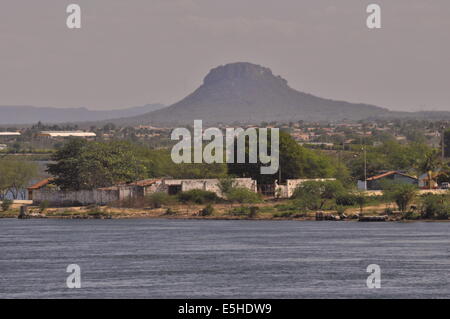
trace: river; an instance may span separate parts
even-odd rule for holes
[[[0,221],[0,298],[421,298],[450,298],[450,223],[388,223],[257,221],[123,220],[26,220],[4,219]],[[81,289],[66,288],[66,269],[69,264],[78,264],[81,269]],[[365,282],[369,275],[365,270],[370,263],[381,267],[381,289],[369,289]]]

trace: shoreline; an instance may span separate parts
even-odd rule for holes
[[[0,219],[6,218],[19,219],[89,219],[105,220],[114,219],[149,219],[172,220],[209,220],[238,221],[242,220],[251,221],[315,221],[352,222],[367,222],[371,223],[378,222],[449,222],[450,220],[427,219],[418,217],[409,218],[397,210],[390,214],[386,214],[386,204],[366,206],[362,214],[359,208],[349,207],[343,215],[334,210],[316,211],[304,211],[291,209],[285,202],[266,203],[255,204],[214,204],[212,211],[205,213],[205,204],[193,204],[164,205],[158,208],[145,207],[133,208],[102,206],[60,207],[42,208],[35,206],[29,206],[26,210],[24,215],[19,217],[21,208],[17,206],[6,212],[0,212]],[[252,213],[252,207],[256,212]]]
[[[82,214],[84,215],[62,216],[28,216],[21,220],[37,220],[41,219],[56,220],[134,220],[152,219],[157,220],[186,220],[209,221],[261,221],[259,222],[268,221],[277,221],[306,222],[329,222],[340,223],[345,222],[368,223],[415,223],[419,222],[430,223],[448,223],[450,220],[419,219],[413,220],[390,218],[383,221],[361,221],[357,219],[329,220],[317,220],[314,218],[307,217],[303,218],[297,218],[261,217],[253,218],[226,216],[205,217],[197,216],[171,216],[157,215],[135,216],[89,216]],[[16,216],[7,216],[5,217],[0,217],[0,219],[21,219]]]

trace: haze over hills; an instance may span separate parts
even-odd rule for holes
[[[450,112],[442,111],[403,112],[391,111],[385,108],[367,104],[359,104],[322,98],[298,91],[290,87],[285,79],[274,75],[270,69],[255,64],[239,62],[220,66],[210,71],[199,88],[179,102],[167,107],[160,104],[151,104],[143,106],[117,110],[99,111],[89,110],[85,108],[49,108],[26,106],[0,106],[0,125],[13,124],[32,124],[41,121],[45,123],[82,123],[86,126],[91,125],[102,125],[109,122],[121,125],[133,125],[146,124],[170,126],[193,124],[194,120],[201,119],[207,124],[213,124],[222,123],[226,124],[239,123],[258,124],[265,122],[316,121],[327,122],[332,121],[355,120],[382,118],[411,118],[435,120],[450,119]]]
[[[27,124],[33,124],[40,121],[44,123],[57,123],[74,122],[99,121],[117,118],[138,116],[165,107],[164,105],[158,104],[149,104],[144,106],[132,107],[124,109],[106,110],[90,110],[86,108],[57,108],[45,107],[23,106],[0,106],[0,125]]]
[[[122,123],[135,124],[145,123],[160,124],[177,124],[192,123],[196,119],[201,119],[207,123],[231,123],[235,122],[248,123],[256,123],[276,121],[285,122],[302,120],[309,121],[320,121],[357,120],[388,115],[390,111],[388,109],[366,104],[357,104],[321,98],[292,89],[285,79],[274,75],[270,69],[250,63],[234,63],[215,68],[206,76],[202,85],[194,92],[179,102],[169,107],[140,116],[129,119],[122,119]]]

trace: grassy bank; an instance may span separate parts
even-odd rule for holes
[[[316,220],[316,211],[302,211],[294,209],[292,205],[292,201],[278,201],[250,204],[217,204],[211,205],[189,204],[182,204],[164,205],[158,208],[147,207],[141,208],[134,208],[112,207],[105,206],[101,207],[96,206],[82,207],[46,208],[43,212],[40,207],[29,207],[28,213],[31,218],[79,219],[137,219],[141,218],[174,219],[188,219],[235,220]],[[364,208],[362,214],[365,216],[386,216],[386,204],[377,204],[379,205],[368,206]],[[408,214],[394,211],[389,213],[388,221],[427,220],[431,219],[408,218]],[[345,211],[343,221],[357,221],[361,213],[359,208],[353,207]],[[19,211],[18,209],[12,209],[6,212],[0,212],[0,218],[17,218]],[[339,216],[339,212],[335,210],[326,210],[322,213],[333,216]]]

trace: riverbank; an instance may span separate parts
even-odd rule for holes
[[[399,222],[423,221],[432,222],[437,220],[405,218],[405,214],[395,211],[386,216],[386,205],[378,205],[365,207],[361,215],[359,208],[349,208],[342,214],[331,210],[319,212],[315,211],[303,212],[290,208],[286,202],[282,202],[265,203],[249,205],[237,204],[214,204],[210,210],[205,212],[205,205],[174,205],[158,208],[121,208],[104,206],[52,208],[42,209],[38,207],[29,206],[26,218],[35,219],[168,219],[191,220],[238,220],[307,221],[323,220],[328,221],[368,221],[375,219],[374,221]],[[19,214],[19,207],[14,207],[9,212],[0,212],[0,218],[17,218]],[[444,222],[449,220],[439,220]]]

